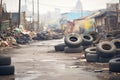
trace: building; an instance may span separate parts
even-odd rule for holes
[[[100,32],[104,30],[106,32],[117,29],[117,18],[116,14],[118,14],[116,12],[108,11],[104,11],[99,14],[100,15],[95,16],[95,21],[96,27],[97,27],[99,31],[97,32]]]

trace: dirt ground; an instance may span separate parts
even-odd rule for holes
[[[0,55],[11,56],[12,60],[12,65],[16,66],[15,67],[15,75],[7,76],[0,76],[0,80],[120,80],[120,74],[118,73],[113,73],[109,72],[108,65],[108,63],[87,63],[82,53],[74,53],[70,54],[62,52],[55,52],[54,47],[54,45],[61,43],[63,43],[63,40],[50,40],[46,41],[41,41],[32,43],[25,45],[21,45],[21,47],[20,48],[8,49],[5,50],[0,52]]]

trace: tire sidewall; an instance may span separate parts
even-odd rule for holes
[[[114,57],[113,56],[115,55],[116,51],[116,47],[114,46],[115,45],[107,41],[104,42],[102,42],[98,44],[96,50],[97,48],[97,51],[98,55],[104,58]],[[101,47],[106,44],[108,45],[112,48],[110,50],[106,50]]]
[[[67,46],[71,48],[75,48],[80,47],[82,40],[80,35],[76,33],[73,33],[66,35],[64,41]],[[73,37],[77,38],[78,39],[74,42],[69,39],[72,37]]]

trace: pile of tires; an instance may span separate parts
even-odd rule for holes
[[[120,55],[120,39],[113,39],[111,42],[115,45],[116,49],[116,54],[114,55]]]
[[[116,52],[114,58],[109,61],[109,71],[114,72],[120,72],[120,67],[119,69],[120,65],[120,39],[113,39],[111,42],[115,45],[116,49]]]
[[[15,67],[11,65],[11,57],[0,56],[0,76],[13,75],[15,71]]]
[[[64,44],[59,44],[55,46],[53,47],[55,47],[55,51],[64,51],[66,53],[80,53],[86,48],[92,45],[93,39],[93,37],[89,34],[81,34],[81,35],[77,33],[69,33],[71,34],[67,34],[64,39]]]
[[[98,56],[97,52],[96,51],[96,47],[88,47],[90,48],[86,48],[85,51],[85,57],[87,62],[97,62],[99,57]]]
[[[114,58],[109,61],[109,71],[114,72],[120,72],[120,57],[116,58]]]
[[[56,52],[57,51],[64,51],[66,53],[79,53],[83,51],[82,42],[82,38],[80,34],[74,33],[69,33],[71,34],[67,34],[64,39],[64,43],[59,44],[54,46]]]
[[[103,41],[105,42],[100,42],[97,46],[97,53],[99,57],[99,62],[109,62],[110,59],[114,57],[116,52],[116,48],[114,44],[109,41]]]
[[[40,33],[39,34],[38,32],[36,36],[31,39],[35,40],[49,40],[53,39],[51,35],[50,36],[49,32],[45,31]]]
[[[30,36],[27,34],[21,34],[20,36],[16,36],[15,38],[17,43],[20,44],[25,44],[30,42]]]
[[[63,38],[63,34],[61,33],[51,34],[51,32],[47,31],[42,31],[44,32],[37,33],[37,35],[31,39],[36,40],[47,40],[58,39],[62,39]]]
[[[65,53],[81,53],[83,51],[83,47],[81,46],[82,40],[82,38],[79,34],[75,33],[71,33],[67,35],[66,34],[64,41],[66,45],[65,49],[64,50]]]
[[[87,61],[90,62],[109,62],[109,60],[113,58],[115,56],[116,52],[116,48],[114,44],[109,41],[103,41],[105,42],[100,42],[100,43],[95,46],[97,47],[92,47],[85,49],[85,56]]]

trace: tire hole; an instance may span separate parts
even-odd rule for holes
[[[111,46],[107,44],[103,44],[105,45],[102,45],[102,48],[105,50],[110,50],[111,48]]]
[[[90,37],[88,36],[84,36],[85,39],[90,40]]]
[[[78,39],[75,37],[70,37],[70,39],[71,41],[76,42]]]
[[[91,51],[96,51],[96,49],[91,49]]]

